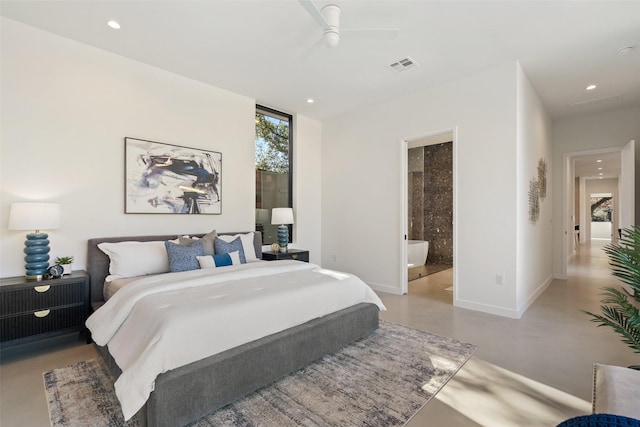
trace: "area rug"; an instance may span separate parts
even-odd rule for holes
[[[380,328],[372,334],[285,377],[191,424],[191,426],[260,426],[271,427],[304,426],[402,426],[437,393],[474,353],[477,346],[381,320]],[[137,426],[131,422],[124,423],[107,368],[100,359],[93,359],[43,373],[44,383],[52,427],[91,426]]]

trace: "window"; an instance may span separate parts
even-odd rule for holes
[[[262,231],[262,244],[270,244],[277,241],[277,225],[271,225],[271,209],[277,207],[292,207],[292,116],[281,112],[257,105],[256,110],[256,127],[255,150],[256,180],[256,231]],[[292,242],[292,226],[289,224],[289,241]]]

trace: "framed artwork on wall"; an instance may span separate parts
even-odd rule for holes
[[[162,214],[221,214],[221,176],[222,154],[218,152],[151,141],[125,137],[125,213]]]

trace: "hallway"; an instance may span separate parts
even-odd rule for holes
[[[581,310],[599,311],[599,288],[616,284],[617,280],[610,274],[607,257],[602,249],[605,242],[596,240],[591,244],[581,245],[578,252],[569,259],[568,280],[555,280],[519,320],[481,313],[452,306],[452,269],[410,282],[409,296],[380,295],[389,310],[381,316],[386,319],[479,345],[479,349],[474,356],[436,397],[426,405],[408,425],[414,427],[429,425],[466,426],[552,426],[572,416],[589,413],[590,409],[593,362],[624,366],[637,363],[637,357],[611,329],[597,328]]]

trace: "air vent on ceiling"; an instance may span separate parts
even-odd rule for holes
[[[619,95],[615,95],[596,99],[578,102],[569,105],[570,107],[577,108],[583,108],[599,106],[612,104],[621,102],[623,97],[620,93]]]
[[[388,67],[397,72],[401,72],[418,65],[418,63],[414,60],[409,57],[408,57],[401,59],[389,65],[390,66]]]

